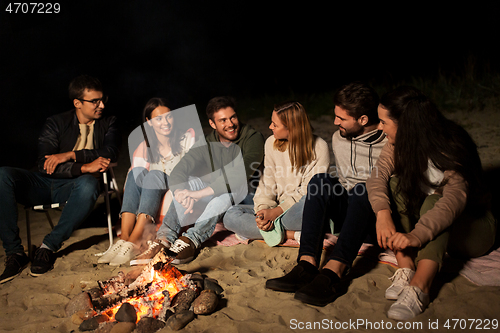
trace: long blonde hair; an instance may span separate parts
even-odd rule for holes
[[[274,148],[282,152],[288,148],[291,164],[293,170],[303,171],[307,165],[313,161],[316,157],[314,149],[315,138],[312,133],[313,129],[303,106],[298,102],[291,101],[275,105],[274,110],[281,121],[288,131],[288,139],[276,139],[274,143]]]

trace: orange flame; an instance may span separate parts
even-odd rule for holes
[[[174,267],[170,265],[165,265],[162,270],[158,271],[151,267],[151,284],[147,295],[129,298],[107,310],[104,313],[111,319],[113,319],[116,313],[124,302],[130,303],[136,309],[137,317],[137,322],[143,317],[148,316],[157,317],[161,310],[165,301],[165,296],[164,291],[168,291],[171,300],[180,291],[188,287],[185,283],[180,280],[183,275]]]

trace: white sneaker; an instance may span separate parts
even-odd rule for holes
[[[136,257],[135,258],[135,259],[130,261],[130,266],[137,265],[145,265],[149,263],[153,258],[159,252],[164,248],[168,249],[170,248],[170,244],[169,242],[165,240],[160,240],[158,239],[153,241],[149,240],[147,241],[148,245],[148,249],[141,254]]]
[[[429,299],[429,295],[422,292],[420,288],[413,286],[407,286],[401,291],[400,295],[395,303],[389,309],[387,314],[388,318],[396,320],[408,320],[413,318],[422,313],[428,305],[430,301]]]
[[[109,263],[116,255],[119,251],[120,248],[125,241],[121,239],[119,239],[116,243],[112,245],[112,247],[107,250],[98,260],[98,263]]]
[[[120,248],[118,252],[114,258],[109,262],[109,265],[113,266],[117,266],[130,262],[130,260],[134,258],[139,252],[139,247],[134,244],[131,242],[125,241]]]
[[[390,287],[386,289],[385,298],[389,300],[396,300],[400,294],[403,289],[408,286],[415,273],[416,272],[408,268],[399,268],[394,274],[391,278],[390,278],[393,282]]]

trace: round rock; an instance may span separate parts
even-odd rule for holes
[[[122,305],[115,315],[115,320],[119,322],[127,322],[136,323],[137,319],[137,314],[135,309],[134,306],[129,303],[123,303]]]
[[[193,310],[195,314],[200,315],[205,315],[210,314],[215,311],[218,304],[219,296],[212,290],[203,290],[198,297],[194,300],[193,305]]]

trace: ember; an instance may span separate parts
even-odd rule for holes
[[[119,322],[129,322],[135,324],[140,322],[142,318],[153,318],[164,322],[172,328],[180,329],[195,317],[195,314],[209,314],[215,311],[222,288],[211,279],[205,279],[199,274],[195,274],[191,280],[191,274],[184,275],[174,267],[170,265],[172,258],[165,250],[158,253],[155,257],[141,272],[139,276],[132,277],[121,272],[117,276],[105,281],[98,281],[99,287],[87,292],[92,305],[94,316],[89,319],[83,318],[79,330],[95,330],[97,326]],[[194,312],[188,309],[193,308],[193,304],[197,304]],[[207,292],[214,296],[207,298]],[[203,311],[198,309],[209,309],[209,311]],[[183,318],[187,318],[188,322],[184,322]],[[192,315],[186,315],[187,310]]]
[[[194,284],[189,279],[189,275],[184,276],[174,267],[168,264],[166,264],[158,270],[151,266],[148,270],[144,270],[142,274],[126,289],[119,291],[120,295],[125,296],[136,287],[141,287],[140,295],[129,297],[112,307],[100,312],[106,315],[112,320],[123,302],[127,302],[135,307],[137,315],[137,322],[144,316],[157,318],[164,307],[164,302],[169,302],[180,291],[187,288],[195,288]],[[116,287],[108,288],[108,291],[102,296],[111,295],[116,292]]]

